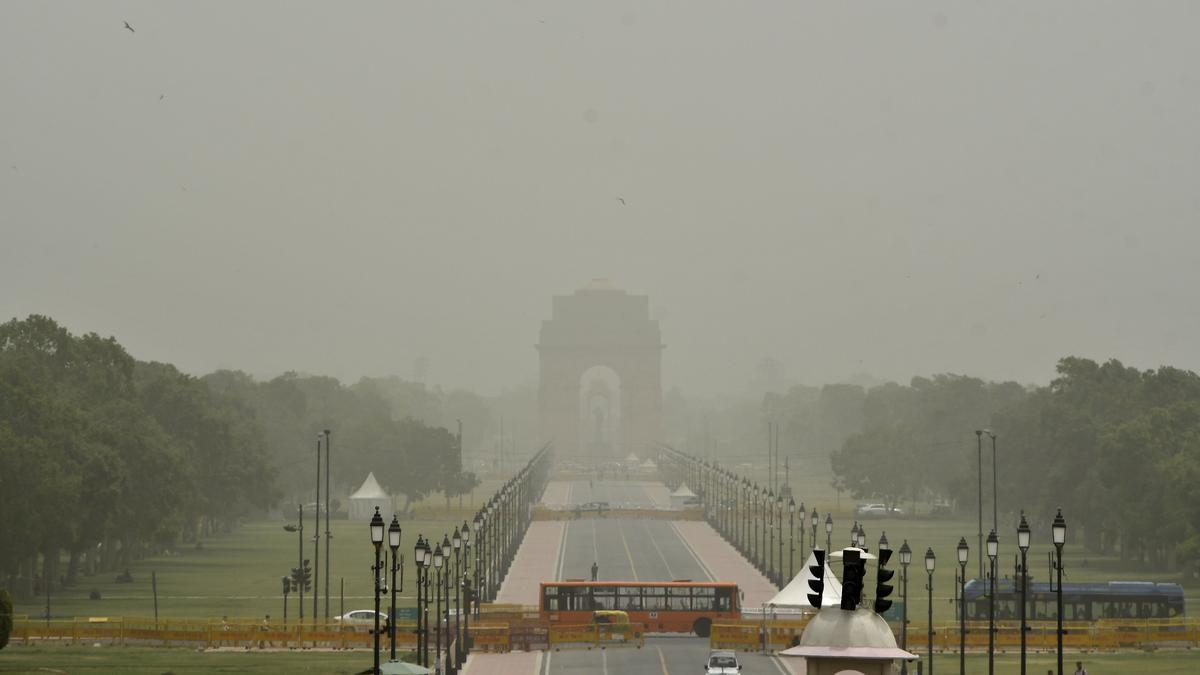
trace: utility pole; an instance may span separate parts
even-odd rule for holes
[[[331,432],[328,428],[324,431],[325,445],[325,537],[326,541],[325,554],[324,606],[324,619],[328,622],[330,615],[329,605],[330,601],[330,556],[331,544],[330,509],[330,455],[331,447],[330,438]]]
[[[318,433],[316,445],[316,486],[315,509],[315,525],[313,538],[314,550],[313,562],[314,566],[312,602],[312,616],[314,623],[318,615],[320,548],[320,519],[321,497],[321,454],[322,434]]]

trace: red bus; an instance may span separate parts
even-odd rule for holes
[[[663,582],[562,581],[541,583],[539,609],[542,620],[552,624],[581,625],[588,623],[594,610],[621,610],[628,613],[631,623],[644,624],[647,632],[692,632],[701,637],[708,637],[714,620],[740,618],[740,602],[738,586],[734,583],[681,581]]]

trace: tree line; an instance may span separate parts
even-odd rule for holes
[[[1072,529],[1087,548],[1164,569],[1200,558],[1200,375],[1173,367],[1139,370],[1112,359],[1101,364],[1085,358],[1067,357],[1057,363],[1056,376],[1047,386],[1024,386],[957,375],[914,378],[907,386],[892,383],[855,392],[844,385],[840,395],[842,415],[856,411],[858,429],[846,435],[829,455],[836,485],[859,497],[894,503],[943,500],[971,513],[977,498],[979,446],[982,442],[984,504],[991,503],[992,434],[996,435],[998,499],[1002,522],[1013,522],[1022,508],[1039,527],[1047,527],[1057,507],[1070,515]],[[793,422],[792,431],[802,432],[811,407],[782,405],[788,397],[773,401],[778,411]]]
[[[314,490],[316,433],[334,429],[333,474],[341,492],[352,490],[372,470],[386,489],[405,498],[405,505],[439,491],[449,497],[470,492],[479,480],[461,466],[460,439],[448,430],[399,413],[396,392],[404,382],[365,380],[348,387],[332,378],[291,373],[261,383],[241,372],[221,371],[194,378],[169,364],[136,360],[116,340],[91,333],[75,335],[46,316],[34,315],[0,325],[0,575],[20,597],[33,591],[33,579],[55,586],[75,584],[79,574],[123,569],[135,559],[202,538],[283,503],[304,501]],[[457,412],[471,419],[469,405],[459,402]]]

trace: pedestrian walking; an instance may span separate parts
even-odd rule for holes
[[[1081,661],[1077,661],[1076,664],[1077,667],[1074,675],[1088,675],[1088,674]]]
[[[591,581],[598,581],[598,564],[594,561],[591,567]]]

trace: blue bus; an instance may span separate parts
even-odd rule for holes
[[[1095,621],[1103,619],[1165,619],[1185,616],[1184,593],[1180,584],[1130,581],[1113,581],[1105,583],[1063,583],[1063,621]],[[1057,595],[1050,583],[1030,583],[1026,596],[1026,617],[1028,621],[1057,620]],[[1020,593],[1014,579],[1007,578],[996,581],[995,615],[997,620],[1019,620]],[[971,580],[965,584],[964,597],[967,619],[987,621],[989,612],[988,587],[987,581]]]

